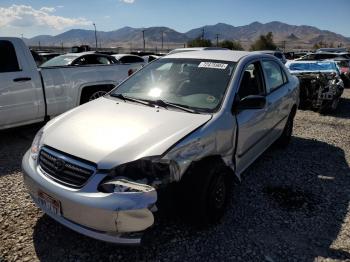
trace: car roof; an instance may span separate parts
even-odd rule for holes
[[[143,58],[137,55],[129,54],[113,54],[112,56],[116,58],[117,59],[119,59],[126,56],[130,56],[134,57]]]
[[[202,50],[200,51],[193,51],[176,53],[174,54],[170,54],[164,57],[165,58],[179,58],[200,59],[217,60],[226,61],[237,62],[242,58],[246,56],[254,54],[252,52],[242,51],[220,50]]]
[[[86,55],[90,55],[93,54],[103,56],[110,57],[110,55],[105,55],[107,54],[100,53],[93,51],[87,51],[87,52],[71,53],[67,53],[62,56],[71,56],[78,57]]]
[[[277,52],[279,53],[283,53],[281,51],[277,50],[261,50],[257,51],[252,51],[258,53],[273,54]]]
[[[328,60],[287,60],[289,61],[285,64],[288,65],[286,64],[299,63],[306,63],[304,64],[309,63],[327,63],[325,62],[335,63],[335,61],[334,60],[330,60],[326,59]]]

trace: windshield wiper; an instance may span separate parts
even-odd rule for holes
[[[127,96],[124,95],[120,93],[116,94],[112,93],[113,94],[109,94],[113,97],[114,97],[124,100],[126,103],[126,101],[130,101],[143,104],[143,105],[152,106],[154,106],[147,101],[148,100],[143,100],[134,98]]]
[[[187,112],[194,113],[198,114],[198,111],[193,109],[188,106],[179,104],[173,103],[166,101],[162,100],[158,99],[160,100],[149,100],[149,103],[160,106],[165,108],[170,107],[176,108]]]

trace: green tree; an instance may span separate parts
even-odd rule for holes
[[[251,45],[250,49],[251,51],[262,50],[275,50],[277,49],[277,45],[275,44],[273,40],[273,36],[272,32],[267,33],[269,34],[264,35],[260,35],[259,39],[258,39]]]
[[[187,46],[190,47],[210,47],[212,46],[212,42],[208,39],[202,39],[199,37],[197,38],[196,38],[192,40],[188,41]]]
[[[235,41],[225,40],[219,43],[220,48],[221,47],[226,48],[233,50],[244,50],[244,49],[240,43],[239,41]]]
[[[317,43],[316,42],[313,46],[313,50],[314,49],[316,50],[320,48],[320,45]]]

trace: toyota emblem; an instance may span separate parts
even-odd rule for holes
[[[65,161],[61,159],[56,159],[54,163],[54,167],[56,172],[60,172],[64,170],[63,169],[65,168]]]

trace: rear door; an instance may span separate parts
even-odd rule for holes
[[[270,139],[270,143],[274,142],[276,138],[282,131],[284,127],[286,121],[289,114],[290,106],[290,102],[288,98],[288,91],[289,93],[287,77],[285,73],[280,64],[272,60],[264,59],[262,62],[262,66],[264,73],[265,83],[267,96],[266,97],[267,101],[266,116],[268,120],[267,130],[269,133],[268,139]]]
[[[39,76],[36,68],[29,69],[29,63],[22,61],[31,53],[20,52],[24,50],[16,50],[19,52],[17,56],[13,42],[7,40],[0,40],[0,102],[0,128],[32,121],[39,118],[39,108],[41,101],[39,96],[42,94],[42,90],[41,83],[37,81]],[[21,56],[22,60],[18,58]]]

